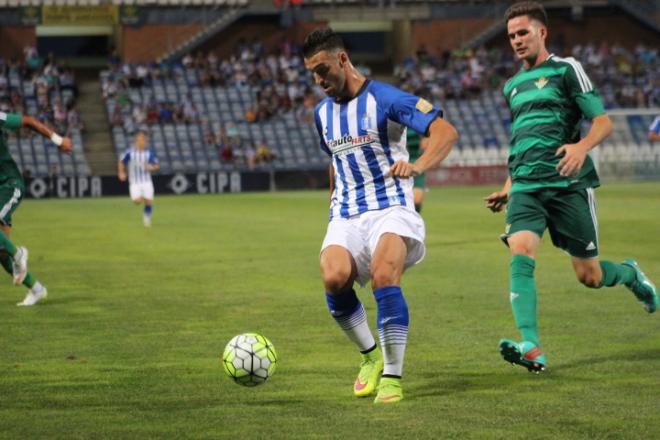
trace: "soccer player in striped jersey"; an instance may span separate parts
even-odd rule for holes
[[[150,148],[146,148],[148,140],[146,131],[140,128],[136,133],[133,147],[125,151],[118,163],[118,176],[120,181],[129,181],[129,190],[130,196],[133,202],[138,205],[144,202],[143,217],[143,223],[145,227],[150,227],[152,214],[154,194],[154,189],[151,176],[151,172],[159,169],[159,163],[154,151]],[[128,166],[128,174],[125,172]]]
[[[27,286],[29,290],[23,301],[16,305],[21,306],[31,306],[47,296],[47,289],[27,269],[28,252],[25,247],[17,246],[9,239],[12,226],[12,214],[18,207],[25,193],[25,184],[20,170],[8,150],[6,130],[15,130],[23,126],[27,127],[50,139],[62,152],[71,153],[72,145],[70,138],[60,136],[33,117],[14,113],[0,112],[0,228],[3,232],[0,236],[0,263],[7,272],[12,275],[14,284]]]
[[[331,157],[330,174],[331,188],[330,219],[320,255],[320,264],[327,302],[331,315],[362,354],[362,363],[354,387],[354,395],[361,397],[369,396],[378,389],[375,403],[395,403],[402,399],[401,378],[409,321],[408,310],[401,288],[401,277],[406,268],[421,261],[425,252],[424,242],[425,228],[422,218],[415,212],[412,192],[413,178],[438,163],[447,156],[457,138],[456,130],[441,117],[441,111],[426,101],[389,85],[364,78],[352,64],[339,35],[327,27],[310,33],[302,46],[305,65],[328,97],[318,104],[315,110],[315,120],[320,139],[320,147]],[[369,280],[377,303],[378,314],[377,322],[382,354],[378,348],[367,322],[365,311],[353,288],[355,280],[363,287]],[[415,164],[409,163],[406,148],[406,126],[428,137],[428,147]]]
[[[660,116],[656,116],[654,120],[650,126],[649,125],[649,130],[648,137],[649,141],[660,141]]]
[[[593,188],[599,186],[599,179],[588,152],[604,140],[612,132],[612,124],[594,87],[579,62],[572,58],[561,58],[548,53],[545,44],[547,33],[547,18],[544,8],[538,2],[520,2],[511,6],[505,14],[510,44],[523,65],[521,70],[504,85],[503,93],[512,115],[509,167],[509,176],[502,190],[485,197],[487,207],[497,213],[507,204],[505,233],[502,237],[512,253],[510,272],[510,298],[516,325],[522,338],[521,342],[504,339],[500,341],[500,351],[505,360],[538,373],[546,368],[546,357],[540,347],[536,318],[535,256],[544,230],[548,228],[554,245],[569,254],[578,280],[589,288],[609,287],[622,284],[631,290],[649,314],[655,312],[658,306],[658,296],[656,288],[631,258],[620,263],[599,259],[599,245]],[[583,116],[592,120],[591,128],[584,138],[580,138],[580,122]]]

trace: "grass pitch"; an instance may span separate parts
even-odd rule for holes
[[[540,334],[548,355],[549,372],[536,376],[502,361],[496,348],[500,337],[517,337],[508,300],[508,252],[498,240],[504,217],[487,212],[481,200],[492,188],[435,188],[428,194],[423,213],[427,227],[427,258],[405,275],[403,285],[412,317],[404,376],[404,401],[395,406],[375,407],[370,399],[355,399],[350,392],[360,358],[328,315],[318,269],[318,253],[328,217],[326,192],[295,192],[214,196],[156,197],[153,229],[142,228],[140,211],[125,198],[25,201],[15,215],[13,240],[30,248],[30,269],[50,288],[48,300],[32,308],[16,308],[25,291],[11,286],[7,275],[0,296],[0,439],[45,438],[176,438],[371,439],[375,438],[454,439],[515,438],[656,439],[660,430],[660,315],[647,315],[624,287],[590,290],[576,282],[568,257],[544,239],[537,265]],[[633,256],[656,282],[660,282],[660,185],[654,184],[610,184],[597,191],[602,257],[616,261]],[[280,359],[277,373],[264,386],[248,389],[235,385],[225,376],[218,358],[226,343],[235,333],[260,331],[275,343]],[[373,326],[376,312],[370,289],[358,291]]]

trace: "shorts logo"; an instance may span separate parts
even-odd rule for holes
[[[595,246],[594,242],[590,242],[585,249],[585,250],[589,251],[596,250],[596,246]]]
[[[415,107],[421,112],[424,113],[428,113],[433,109],[433,105],[429,102],[422,98],[420,98],[417,102]]]

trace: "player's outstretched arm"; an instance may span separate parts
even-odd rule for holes
[[[508,195],[512,184],[510,176],[508,177],[502,189],[499,191],[494,192],[483,198],[486,203],[486,207],[493,212],[500,212],[504,207],[508,201]]]
[[[403,161],[398,161],[393,164],[391,168],[392,175],[398,177],[411,177],[423,174],[424,172],[438,164],[447,157],[458,138],[458,134],[453,125],[441,118],[437,118],[429,125],[427,141],[425,142],[426,146],[423,153],[414,164]]]
[[[39,133],[43,136],[50,139],[54,143],[55,143],[62,152],[69,153],[72,151],[72,143],[70,138],[61,136],[32,116],[23,115],[21,121],[23,126],[26,126]]]
[[[564,155],[557,165],[557,169],[562,176],[574,176],[578,175],[583,165],[589,151],[594,148],[610,135],[613,129],[611,120],[608,115],[603,114],[593,118],[591,127],[587,135],[578,142],[574,144],[566,144],[560,147],[556,152],[557,156]]]
[[[120,160],[117,165],[118,172],[118,176],[119,180],[123,182],[127,180],[126,169],[125,164]]]

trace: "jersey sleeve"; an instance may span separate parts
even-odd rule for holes
[[[151,164],[158,164],[159,162],[154,150],[150,148],[149,152],[148,163]]]
[[[20,128],[22,124],[22,115],[18,113],[10,113],[0,112],[0,127],[14,130]]]
[[[442,111],[424,99],[402,91],[393,87],[387,87],[387,92],[389,104],[387,111],[388,118],[412,129],[421,135],[428,136],[428,129],[432,121],[438,117],[442,117]]]
[[[315,110],[314,114],[315,124],[319,138],[320,142],[320,147],[324,152],[330,156],[332,156],[332,153],[326,143],[323,133],[322,125],[319,116],[319,111],[322,106],[318,106]]]
[[[130,160],[130,149],[127,149],[123,154],[120,159],[121,162],[125,164],[127,164]]]
[[[569,59],[568,64],[565,75],[565,83],[569,91],[569,95],[577,104],[584,116],[590,119],[605,113],[603,103],[593,85],[579,62],[573,59]]]

